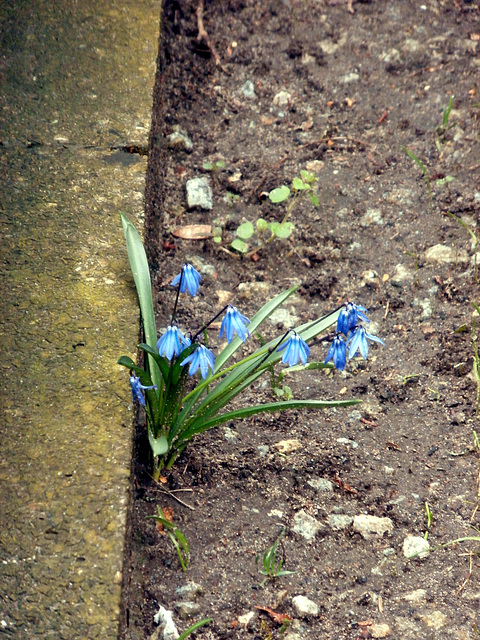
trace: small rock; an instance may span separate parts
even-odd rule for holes
[[[316,535],[322,526],[317,520],[308,514],[303,510],[301,510],[295,514],[294,519],[294,524],[292,530],[297,533],[303,537],[307,540],[312,540]]]
[[[341,83],[346,84],[358,81],[360,77],[358,73],[352,72],[343,76],[340,80]]]
[[[355,441],[347,438],[341,437],[342,438],[337,438],[337,443],[346,445],[354,449],[358,448],[359,444]]]
[[[258,445],[257,448],[259,452],[259,456],[261,457],[265,457],[267,454],[269,449],[268,445]]]
[[[183,150],[189,153],[193,150],[193,143],[189,136],[177,125],[173,126],[173,131],[168,137],[168,147]]]
[[[178,640],[180,634],[179,634],[173,621],[172,612],[166,609],[160,605],[159,610],[154,617],[154,622],[160,626],[163,640]]]
[[[468,262],[469,259],[467,253],[463,250],[455,250],[451,247],[446,245],[436,244],[425,251],[425,261],[431,264],[446,264],[454,262]]]
[[[403,547],[403,553],[406,558],[425,558],[428,556],[430,547],[429,542],[422,537],[416,536],[409,536],[404,540]]]
[[[197,614],[201,609],[200,604],[188,601],[183,601],[185,602],[180,602],[175,605],[176,609],[183,620],[191,617]]]
[[[187,207],[190,209],[197,207],[206,210],[211,210],[213,207],[213,195],[208,178],[206,177],[202,177],[198,178],[193,178],[187,181],[186,187],[187,201]]]
[[[330,514],[328,518],[328,523],[331,528],[335,530],[343,530],[349,527],[353,522],[353,517],[348,515],[342,514]]]
[[[422,589],[418,589],[402,596],[402,599],[413,604],[420,604],[426,600],[426,590]]]
[[[387,517],[382,518],[375,516],[361,514],[354,517],[353,524],[353,530],[361,535],[365,539],[370,539],[375,536],[382,536],[386,533],[392,533],[394,528],[392,520]]]
[[[240,89],[245,98],[253,100],[257,98],[255,91],[253,82],[249,80],[248,80],[242,85],[241,89]]]
[[[273,101],[273,105],[279,107],[286,107],[289,103],[291,99],[291,95],[288,91],[282,90],[274,96]]]
[[[319,478],[313,478],[309,480],[306,483],[317,491],[320,492],[330,493],[333,492],[333,483],[327,479]]]
[[[413,279],[413,275],[405,266],[401,264],[396,264],[395,271],[390,281],[394,285],[398,285],[410,280]]]
[[[387,624],[383,623],[373,623],[368,629],[371,637],[379,639],[388,637],[392,632],[390,628]]]
[[[238,622],[246,629],[257,613],[255,611],[251,611],[243,615],[239,616],[238,617]]]
[[[239,284],[237,288],[240,299],[246,300],[259,299],[257,298],[267,299],[270,294],[271,286],[269,283],[263,282],[244,282]]]
[[[225,440],[229,442],[234,443],[237,441],[237,436],[235,432],[232,428],[228,427],[224,427],[224,436]]]
[[[274,445],[277,450],[281,453],[287,454],[302,447],[301,441],[294,439],[289,440],[283,440],[278,442]]]
[[[296,611],[299,616],[319,616],[319,608],[317,604],[311,600],[304,596],[299,595],[292,598],[292,603]]]
[[[292,327],[298,324],[300,320],[299,316],[295,315],[292,309],[278,308],[270,315],[268,319],[271,324],[283,324],[284,327]]]
[[[361,219],[360,222],[361,226],[366,227],[374,224],[379,225],[384,224],[381,211],[378,209],[369,209]]]
[[[203,587],[199,584],[191,581],[181,587],[175,589],[175,594],[178,596],[188,598],[194,598],[198,595],[201,595],[204,591]]]
[[[425,624],[429,627],[431,627],[437,630],[446,625],[448,618],[447,616],[439,611],[434,611],[434,612],[421,616]]]

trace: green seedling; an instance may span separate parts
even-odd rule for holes
[[[477,263],[478,243],[478,238],[471,227],[461,218],[457,216],[452,213],[447,211],[446,214],[454,220],[459,224],[465,228],[470,235],[472,239],[474,254],[474,278],[475,282],[478,282],[478,267]]]
[[[319,199],[316,191],[317,179],[315,174],[302,170],[299,177],[292,179],[291,188],[285,185],[276,188],[269,192],[268,197],[271,202],[275,204],[285,203],[286,208],[284,216],[281,222],[269,222],[262,218],[258,218],[255,224],[248,221],[239,226],[236,231],[236,237],[229,246],[239,253],[248,256],[257,253],[267,245],[277,239],[288,239],[295,229],[294,224],[288,220],[300,198],[306,195],[314,206],[319,207]],[[251,247],[252,238],[255,246]]]
[[[403,377],[402,381],[402,385],[406,385],[410,383],[414,383],[418,382],[418,380],[421,374],[411,374]]]
[[[406,154],[421,170],[423,174],[426,183],[429,196],[430,206],[431,211],[433,212],[433,200],[432,181],[430,177],[429,173],[422,161],[411,151],[409,149],[402,145],[402,149]],[[448,175],[444,177],[436,179],[435,183],[441,186],[447,185],[456,178],[452,176]]]
[[[478,453],[480,453],[480,440],[476,431],[474,429],[472,434],[473,436],[474,450]]]
[[[182,570],[185,572],[189,565],[189,560],[190,552],[189,545],[184,535],[176,525],[166,518],[161,508],[158,508],[158,515],[146,516],[153,519],[160,523],[171,541],[177,553]]]
[[[445,139],[444,139],[446,132],[456,126],[456,122],[449,125],[449,119],[453,106],[453,101],[454,97],[452,94],[449,99],[448,107],[443,108],[442,113],[442,124],[436,128],[436,133],[437,137],[436,142],[437,149],[440,154],[441,152],[441,144],[445,142]]]
[[[428,502],[425,502],[424,506],[426,521],[426,530],[424,535],[424,539],[427,540],[433,521],[433,514],[428,504]]]
[[[184,640],[190,635],[197,630],[205,625],[210,623],[214,619],[210,618],[200,620],[192,625],[181,634],[178,638],[178,640]]]
[[[219,160],[213,163],[208,161],[203,163],[202,168],[206,171],[214,173],[224,168],[225,168],[226,164],[223,160]]]
[[[477,418],[479,414],[480,400],[480,362],[478,346],[477,341],[475,317],[472,320],[472,345],[474,354],[473,355],[473,368],[472,372],[477,387],[476,394],[476,412]],[[480,317],[480,307],[473,301],[472,304]]]
[[[262,575],[266,576],[261,585],[262,587],[269,579],[273,580],[277,578],[295,573],[294,571],[288,571],[283,569],[283,558],[277,561],[277,552],[278,546],[282,538],[285,534],[286,529],[284,528],[271,547],[264,552],[263,559],[263,568],[259,570]],[[257,556],[255,561],[258,565],[259,556]]]

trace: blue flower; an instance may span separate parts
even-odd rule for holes
[[[346,364],[346,343],[343,338],[338,335],[335,336],[327,354],[326,358],[325,363],[326,364],[333,359],[334,366],[339,370],[344,371]]]
[[[288,363],[289,366],[293,366],[297,364],[300,359],[305,365],[310,352],[310,350],[306,342],[293,330],[288,340],[277,348],[277,351],[281,351],[285,349],[282,359],[283,364]]]
[[[178,356],[190,343],[189,339],[184,337],[176,325],[170,325],[158,341],[156,346],[159,354],[165,356],[170,361],[174,356]]]
[[[149,386],[145,386],[140,383],[140,379],[132,373],[129,380],[132,392],[133,401],[138,403],[143,406],[145,406],[145,399],[142,390],[149,389],[157,389],[156,385]]]
[[[369,346],[367,340],[370,340],[381,344],[385,346],[385,343],[379,338],[375,336],[368,334],[363,326],[360,326],[355,329],[352,336],[349,341],[349,358],[353,358],[359,350],[361,355],[364,359],[367,359]]]
[[[202,377],[206,380],[208,373],[208,369],[210,368],[213,374],[214,370],[215,362],[213,353],[203,345],[200,344],[191,354],[180,363],[183,366],[190,362],[189,373],[192,376],[200,369]]]
[[[350,330],[354,329],[357,325],[359,320],[369,322],[368,317],[363,312],[367,311],[363,306],[357,305],[349,301],[340,312],[338,317],[336,331],[339,333],[343,333],[346,337]]]
[[[246,325],[250,323],[249,319],[240,313],[236,307],[229,304],[225,316],[222,322],[219,337],[220,339],[224,333],[229,344],[236,333],[240,339],[244,342],[249,335]]]
[[[190,264],[186,264],[182,267],[182,271],[174,279],[171,284],[171,286],[175,286],[180,283],[180,292],[184,293],[187,289],[191,296],[196,296],[201,278],[201,274]]]

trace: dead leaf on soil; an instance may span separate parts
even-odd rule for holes
[[[165,507],[162,511],[162,515],[164,519],[170,522],[173,522],[174,512],[173,508],[171,507]],[[161,522],[157,521],[156,526],[156,527],[159,532],[160,533],[164,534],[165,532],[164,527]]]
[[[198,240],[210,238],[212,235],[212,229],[211,225],[199,225],[187,225],[179,227],[173,230],[173,235],[179,238],[191,240]]]
[[[275,612],[274,610],[269,607],[266,607],[255,605],[256,609],[266,612],[272,619],[274,621],[279,624],[283,624],[288,621],[291,621],[292,619],[288,614]]]

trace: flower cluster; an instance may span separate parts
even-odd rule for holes
[[[347,359],[347,348],[348,350],[348,358],[351,359],[359,352],[364,359],[367,359],[369,346],[368,340],[379,343],[383,345],[385,344],[381,339],[368,333],[364,327],[358,322],[362,321],[369,322],[365,308],[348,301],[340,312],[337,322],[336,332],[326,357],[325,364],[332,360],[335,367],[339,370],[344,370]]]
[[[348,349],[348,358],[353,358],[358,351],[366,360],[368,353],[368,340],[384,344],[382,340],[367,333],[360,321],[370,322],[364,307],[348,302],[340,312],[333,341],[329,349],[325,363],[332,360],[335,367],[340,370],[345,369]],[[197,341],[198,335],[193,336],[184,336],[173,320],[156,344],[158,353],[170,362],[177,357],[181,367],[189,365],[188,373],[191,377],[199,371],[203,379],[207,379],[209,372],[215,373],[215,357],[212,351]],[[305,365],[310,354],[309,346],[296,331],[290,329],[281,338],[272,350],[283,352],[281,361],[291,367],[297,365],[299,361]],[[214,321],[225,311],[225,315],[221,323],[219,338],[225,337],[229,344],[236,334],[244,343],[250,334],[247,327],[250,322],[235,306],[229,304],[208,323],[205,328]],[[171,286],[178,287],[178,293],[188,292],[192,297],[197,295],[202,275],[190,264],[185,264],[180,272],[171,283]],[[145,406],[145,401],[141,390],[155,388],[143,386],[133,373],[130,380],[134,400]],[[187,348],[188,352],[182,360],[182,354]]]

